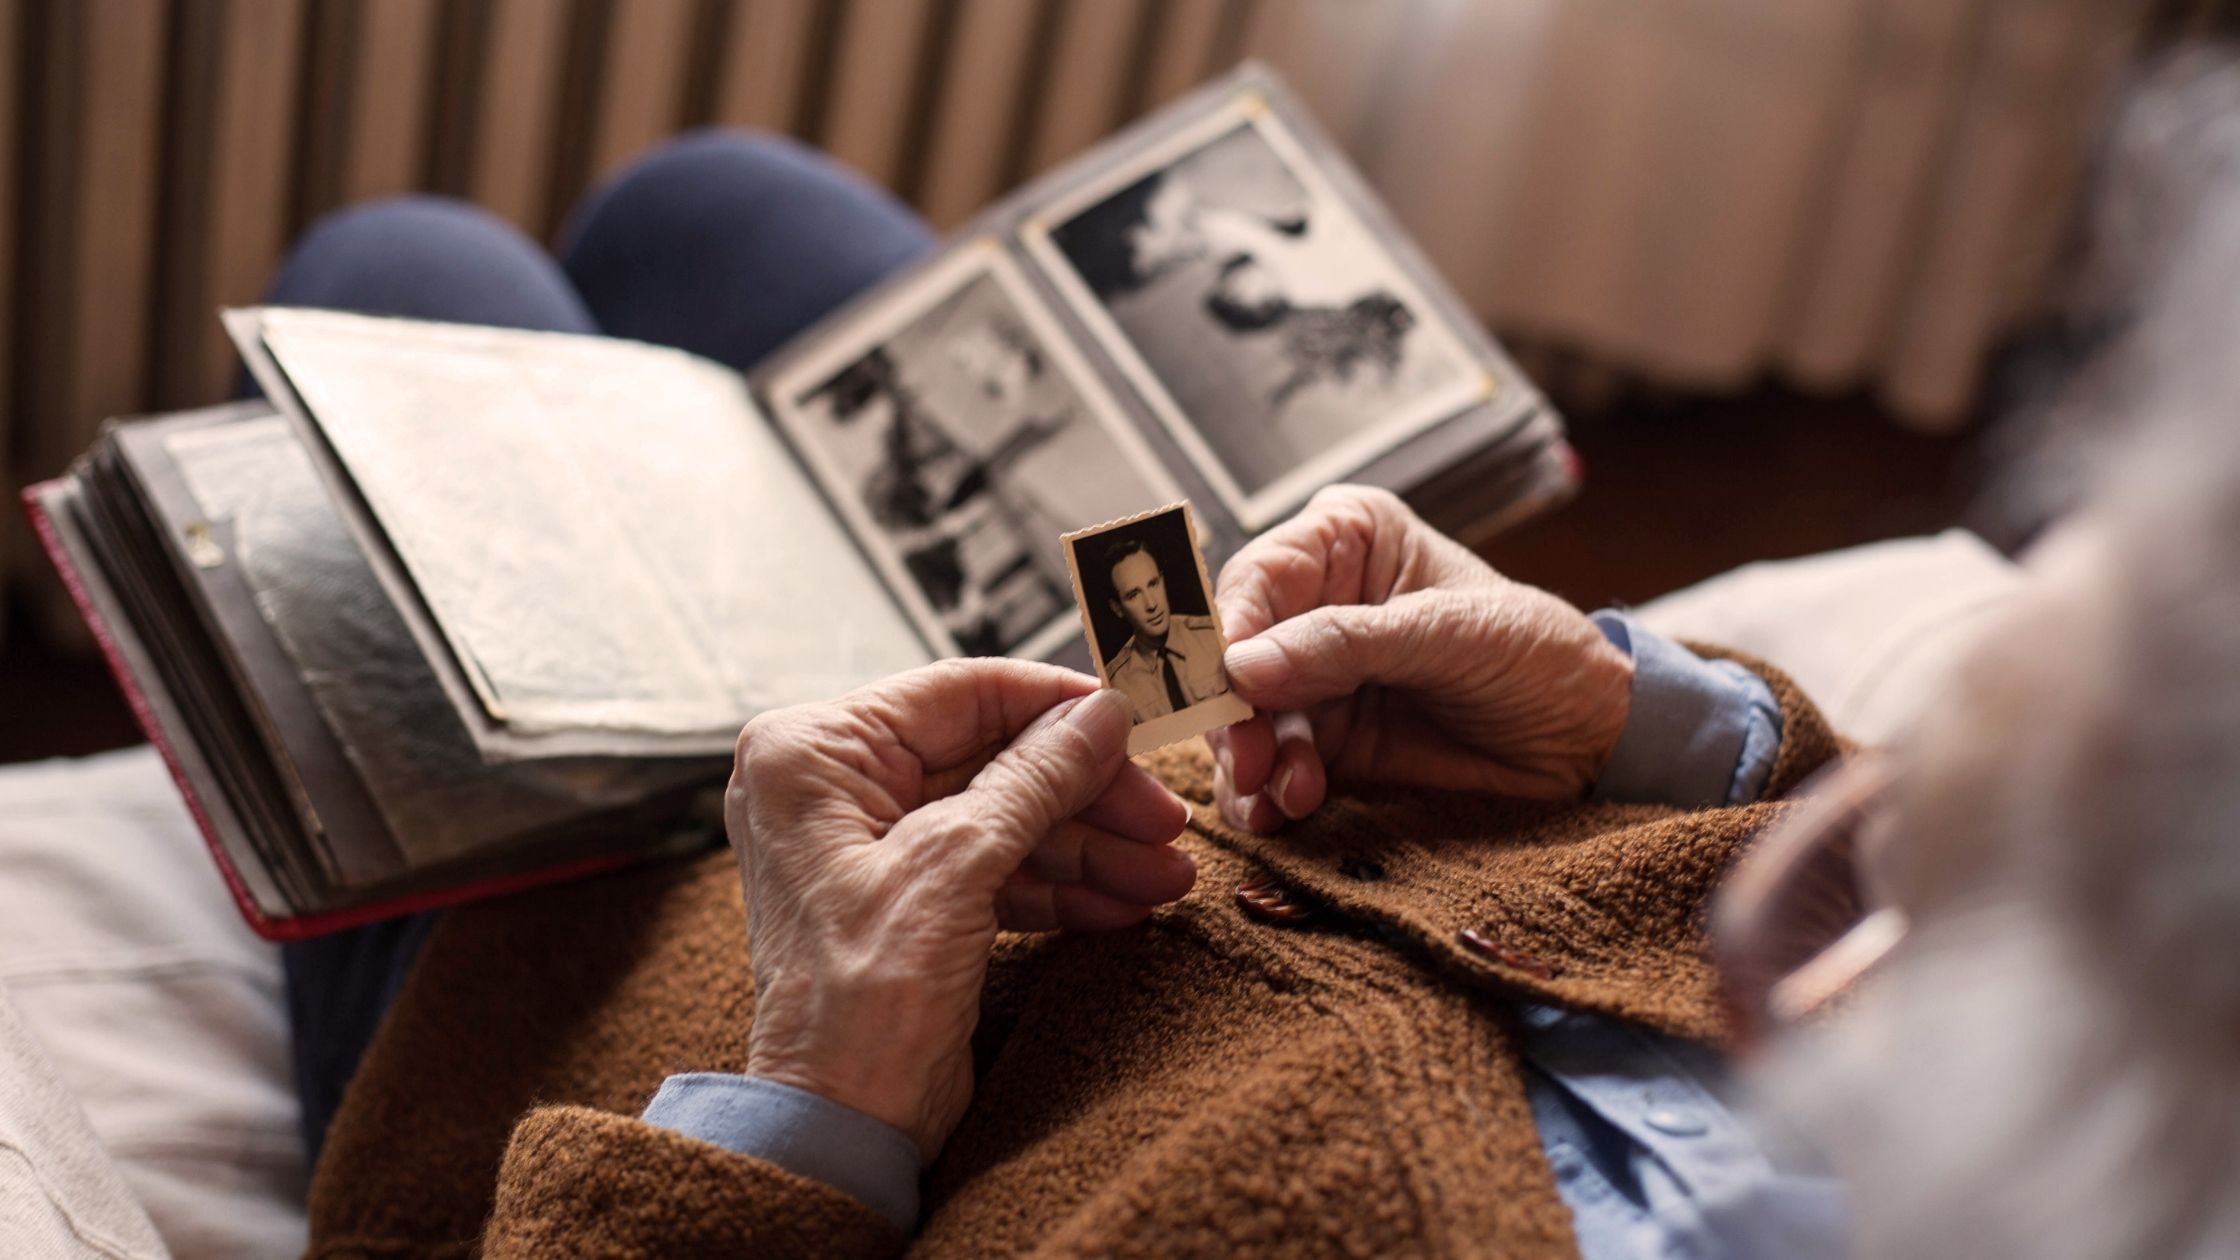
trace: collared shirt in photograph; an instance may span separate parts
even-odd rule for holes
[[[1137,636],[1108,664],[1109,683],[1129,701],[1134,722],[1140,723],[1184,709],[1230,690],[1223,669],[1220,637],[1212,616],[1174,614],[1162,645],[1149,646]]]

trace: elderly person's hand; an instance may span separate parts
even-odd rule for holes
[[[1132,925],[1190,889],[1196,874],[1188,857],[1169,846],[1188,818],[1182,802],[1125,757],[1129,710],[1117,693],[1094,691],[1094,680],[1055,667],[1007,661],[951,661],[896,676],[832,702],[799,706],[758,717],[742,732],[726,804],[727,826],[744,879],[756,1000],[747,1071],[854,1108],[910,1134],[929,1161],[961,1117],[973,1087],[970,1044],[990,951],[999,926],[1016,930],[1099,929]]]
[[[1552,595],[1506,579],[1460,545],[1431,529],[1395,496],[1383,491],[1342,485],[1319,492],[1297,516],[1245,546],[1221,571],[1216,599],[1230,645],[1225,659],[1234,691],[1260,710],[1259,716],[1209,735],[1217,760],[1216,796],[1225,817],[1238,826],[1265,832],[1320,806],[1331,777],[1361,782],[1478,790],[1549,799],[1574,797],[1590,786],[1617,744],[1628,714],[1633,664],[1581,612]]]

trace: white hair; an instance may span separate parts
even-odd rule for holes
[[[2033,555],[2030,605],[1976,655],[1906,751],[1891,837],[1868,877],[1909,915],[1913,932],[1842,1012],[1775,1049],[1761,1076],[1778,1106],[1819,1140],[1853,1189],[1857,1255],[2055,1260],[2240,1257],[2240,66],[2197,52],[2165,65],[2124,110],[2101,204],[2100,283],[2131,294],[2119,337],[2079,398],[2099,415],[2107,458],[2086,505]]]

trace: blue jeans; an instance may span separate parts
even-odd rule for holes
[[[314,225],[284,261],[267,302],[466,323],[614,336],[675,346],[743,371],[814,321],[926,251],[932,235],[906,207],[828,160],[786,140],[738,133],[704,132],[681,137],[643,159],[590,196],[571,216],[557,260],[516,230],[473,206],[440,198],[408,197],[342,210]],[[345,1088],[436,919],[423,914],[282,947],[304,1141],[314,1163]]]

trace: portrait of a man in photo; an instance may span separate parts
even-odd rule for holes
[[[1188,502],[1179,502],[1064,536],[1077,605],[1103,683],[1124,698],[1130,714],[1130,754],[1148,751],[1250,717],[1253,708],[1232,691],[1223,660],[1227,641],[1213,607],[1210,585]]]
[[[1134,721],[1139,723],[1180,711],[1230,690],[1222,665],[1222,641],[1212,615],[1179,613],[1171,601],[1166,575],[1142,538],[1119,538],[1105,545],[1101,567],[1110,581],[1109,609],[1128,626],[1128,638],[1106,662],[1107,681],[1129,701]]]

